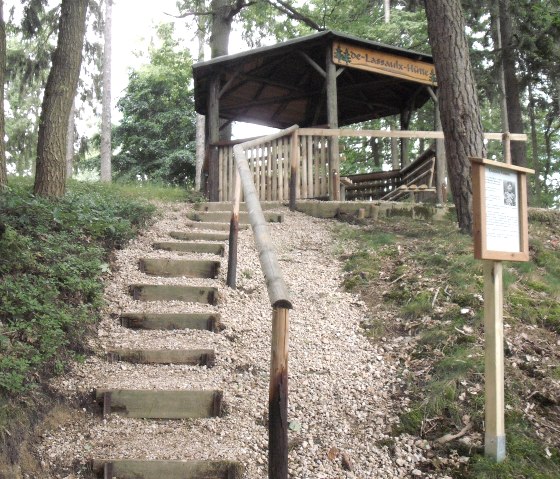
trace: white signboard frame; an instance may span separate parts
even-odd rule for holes
[[[480,158],[470,158],[472,165],[473,203],[473,222],[474,254],[476,259],[492,260],[529,261],[528,237],[527,202],[527,187],[526,174],[535,172],[529,169],[517,166]]]

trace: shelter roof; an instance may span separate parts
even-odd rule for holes
[[[397,114],[408,108],[417,109],[430,98],[426,85],[435,85],[432,56],[332,31],[318,33],[232,55],[223,56],[193,65],[193,73],[195,89],[195,108],[198,113],[206,114],[211,80],[217,74],[220,79],[220,98],[219,102],[220,118],[235,121],[242,121],[280,128],[285,128],[297,123],[301,127],[327,125],[326,90],[324,73],[327,61],[333,61],[337,66],[337,91],[339,122],[340,126]]]

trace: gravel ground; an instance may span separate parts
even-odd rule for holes
[[[227,413],[221,418],[197,420],[148,420],[123,418],[113,413],[104,419],[90,407],[79,409],[56,427],[44,432],[38,452],[49,478],[80,478],[88,460],[94,458],[167,459],[227,459],[239,461],[246,466],[245,479],[267,478],[267,432],[268,372],[270,357],[271,310],[251,231],[240,231],[237,291],[226,288],[227,250],[218,279],[156,278],[140,273],[137,264],[140,257],[175,257],[174,253],[153,250],[152,242],[169,240],[168,231],[189,229],[188,205],[162,205],[160,220],[117,254],[113,271],[106,278],[106,310],[92,347],[99,354],[72,366],[70,373],[55,380],[52,385],[61,394],[71,399],[84,397],[95,388],[106,387],[149,389],[222,389]],[[294,309],[290,314],[289,391],[290,450],[289,459],[290,477],[300,479],[444,477],[422,473],[419,468],[430,448],[427,442],[411,437],[390,438],[391,430],[405,401],[396,402],[391,398],[399,387],[398,366],[393,353],[400,348],[398,341],[373,344],[362,335],[359,324],[369,314],[365,305],[357,296],[342,291],[342,266],[335,255],[330,221],[281,210],[285,218],[284,224],[270,224],[270,232],[286,282],[291,290]],[[121,312],[155,312],[218,311],[226,328],[218,334],[204,331],[133,331],[120,327],[118,319]],[[175,365],[139,365],[121,362],[108,363],[103,357],[106,349],[114,346],[136,348],[215,348],[217,364],[212,368]],[[215,306],[175,302],[136,303],[128,294],[128,285],[134,283],[206,285],[219,287],[219,303]],[[177,257],[215,258],[212,254],[177,255]]]

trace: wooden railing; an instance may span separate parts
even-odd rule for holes
[[[436,153],[434,148],[430,147],[408,166],[399,170],[376,172],[367,174],[349,175],[341,178],[342,200],[397,200],[405,196],[416,197],[421,194],[423,201],[429,195],[434,196],[436,192],[435,183],[435,160]]]
[[[269,395],[269,460],[268,475],[269,479],[288,479],[288,423],[287,419],[288,389],[288,340],[289,310],[293,307],[268,232],[268,225],[263,214],[259,198],[260,194],[272,193],[272,189],[267,189],[267,182],[263,180],[262,171],[269,171],[272,178],[276,178],[278,187],[277,192],[284,193],[285,180],[295,176],[284,159],[296,156],[283,146],[279,150],[278,145],[290,145],[287,141],[297,130],[297,125],[272,135],[233,146],[233,158],[236,166],[231,173],[233,181],[227,285],[236,288],[237,251],[239,216],[241,193],[243,193],[263,272],[272,309],[271,363],[270,370]],[[267,162],[262,162],[251,155],[258,151],[262,158],[267,158]],[[272,175],[273,168],[267,168],[272,163],[277,163],[276,176]],[[288,195],[289,184],[285,191]],[[291,145],[297,144],[293,140]]]
[[[403,131],[334,129],[325,129],[313,128],[297,129],[289,128],[290,133],[275,134],[244,143],[244,152],[259,201],[294,201],[298,199],[333,199],[339,196],[338,191],[338,172],[331,172],[328,158],[331,143],[342,137],[430,139],[443,139],[443,133],[436,131]],[[401,170],[349,176],[351,183],[343,180],[342,184],[346,189],[346,200],[364,198],[393,200],[414,194],[414,186],[419,187],[423,185],[424,193],[430,193],[445,181],[441,177],[436,184],[434,169],[435,161],[433,157],[425,160],[420,166],[430,171],[431,181],[426,177],[418,184],[419,171],[414,171],[414,163]],[[218,149],[219,167],[219,186],[218,191],[219,201],[231,201],[233,197],[235,168],[234,163],[234,144],[221,144]],[[504,145],[504,157],[509,154],[509,141],[526,141],[526,135],[503,133],[484,133],[485,139],[502,141]],[[414,181],[410,181],[408,174],[412,175]]]

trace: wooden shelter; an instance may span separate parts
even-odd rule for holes
[[[318,33],[238,54],[220,57],[193,65],[195,92],[195,108],[198,113],[206,115],[208,154],[207,158],[208,190],[210,201],[220,200],[219,190],[227,187],[220,184],[220,173],[218,144],[220,127],[224,122],[241,121],[279,128],[286,128],[293,125],[334,129],[359,122],[397,114],[401,114],[401,128],[406,129],[410,112],[420,107],[434,95],[435,76],[432,58],[428,55],[383,44],[332,31]],[[330,141],[326,152],[327,180],[330,199],[339,199],[339,153],[337,141]]]

